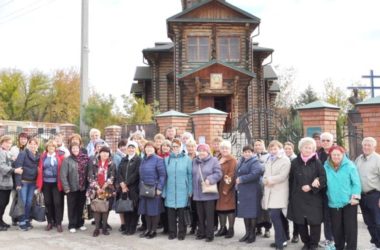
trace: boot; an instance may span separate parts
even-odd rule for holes
[[[246,231],[245,235],[240,239],[239,238],[239,242],[243,242],[247,241],[248,237],[249,237],[250,227],[251,220],[249,219],[244,218],[245,229]]]
[[[225,238],[232,238],[234,235],[234,227],[230,227],[227,232],[225,236]]]
[[[256,219],[250,219],[251,223],[250,221],[249,235],[246,242],[249,243],[251,243],[255,242],[256,238],[255,230],[256,226]]]
[[[215,235],[215,237],[219,237],[224,236],[227,234],[227,228],[224,226],[223,225]]]

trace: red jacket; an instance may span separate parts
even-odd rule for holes
[[[38,173],[36,182],[36,186],[39,191],[41,191],[43,186],[43,163],[47,156],[47,152],[44,152],[40,158],[38,168]],[[63,191],[63,189],[60,177],[60,171],[62,163],[64,158],[64,154],[60,151],[56,151],[56,157],[58,162],[57,181],[57,186],[59,191]]]

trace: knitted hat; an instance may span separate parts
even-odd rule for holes
[[[136,142],[132,140],[129,140],[127,144],[127,147],[133,146],[132,147],[138,148],[138,146]]]
[[[207,144],[199,144],[197,148],[198,153],[200,151],[205,151],[210,154],[211,150],[210,152],[210,146]]]

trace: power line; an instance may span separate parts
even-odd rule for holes
[[[40,0],[38,0],[24,7],[13,12],[7,16],[0,20],[0,25],[11,21],[15,19],[29,14],[39,9],[52,3],[57,0],[50,0],[50,1],[46,3],[41,5],[37,5],[36,7],[28,9],[28,8],[33,6],[34,5],[39,4],[37,3],[42,1]]]

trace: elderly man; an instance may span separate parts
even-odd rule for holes
[[[360,205],[364,221],[368,228],[371,237],[371,241],[374,245],[372,249],[380,249],[380,155],[377,153],[375,151],[377,144],[376,140],[372,137],[365,137],[362,142],[362,149],[363,153],[356,159],[355,163],[356,163],[361,181],[362,191],[362,196],[360,201]]]
[[[332,228],[330,216],[330,211],[328,207],[328,203],[327,196],[325,196],[324,199],[324,218],[323,222],[324,230],[325,241],[321,242],[320,242],[319,246],[327,248],[334,245],[334,241],[332,232]],[[321,146],[319,150],[317,152],[319,158],[323,165],[325,162],[328,158],[328,153],[334,142],[334,138],[332,134],[328,132],[323,132],[320,136],[320,140]]]

